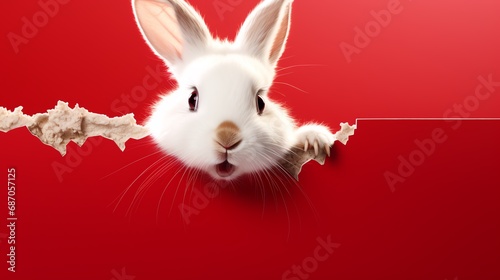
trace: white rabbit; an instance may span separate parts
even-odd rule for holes
[[[299,146],[305,150],[314,149],[315,153],[323,152],[329,155],[334,136],[326,126],[311,124],[298,127],[285,109],[268,97],[268,91],[273,82],[277,62],[283,52],[289,32],[292,0],[264,0],[248,15],[234,42],[213,38],[199,13],[184,0],[131,0],[136,20],[144,38],[155,54],[164,60],[173,76],[178,81],[178,88],[162,97],[154,107],[146,125],[155,141],[167,154],[175,156],[189,167],[203,170],[216,179],[231,180],[243,174],[254,173],[275,167],[293,147]]]

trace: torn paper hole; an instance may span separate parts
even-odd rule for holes
[[[68,103],[59,101],[54,109],[49,110],[45,113],[37,114],[29,116],[22,113],[22,107],[18,107],[12,112],[0,106],[0,131],[6,132],[19,127],[26,126],[34,136],[38,137],[42,142],[58,150],[62,155],[66,155],[66,146],[71,140],[81,146],[82,146],[88,137],[99,136],[109,139],[115,142],[122,151],[125,149],[125,142],[130,139],[140,139],[149,135],[149,131],[144,127],[136,124],[133,114],[129,114],[119,117],[110,118],[106,115],[93,113],[76,105],[73,109],[68,106]]]
[[[304,151],[302,143],[298,145],[293,147],[287,155],[281,160],[280,165],[283,168],[292,176],[298,181],[298,176],[301,171],[303,165],[310,161],[310,160],[314,160],[323,165],[325,161],[327,155],[325,150],[321,149],[319,150],[319,154],[315,156],[315,152],[312,148],[307,151]],[[353,135],[356,128],[356,124],[350,125],[347,123],[340,123],[341,129],[334,134],[334,140],[331,145],[338,141],[345,145],[348,141],[349,137]]]
[[[21,127],[26,126],[33,135],[37,137],[44,143],[58,150],[62,155],[66,155],[66,146],[71,140],[80,146],[83,145],[88,137],[99,136],[109,139],[115,142],[122,151],[125,149],[125,143],[130,139],[142,139],[150,134],[148,130],[144,127],[136,124],[133,114],[129,114],[119,117],[110,118],[106,115],[93,113],[76,105],[72,110],[66,102],[58,101],[55,108],[47,111],[47,113],[36,114],[32,116],[26,115],[22,113],[22,107],[18,107],[12,112],[0,106],[0,131],[5,132]],[[297,180],[303,165],[312,160],[314,160],[323,165],[326,157],[326,151],[321,148],[317,156],[312,148],[304,152],[302,144],[291,148],[293,149],[280,161],[280,165],[293,176]],[[346,144],[350,136],[353,135],[357,125],[350,125],[347,123],[340,123],[341,129],[334,134],[334,140],[332,144],[336,141]]]

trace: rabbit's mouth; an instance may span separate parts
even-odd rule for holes
[[[225,161],[219,164],[217,164],[215,169],[216,169],[217,174],[221,177],[227,177],[233,174],[236,168],[235,167],[233,164],[229,163],[227,159]]]

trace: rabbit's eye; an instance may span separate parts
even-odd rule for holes
[[[198,106],[198,102],[199,98],[197,89],[194,89],[188,101],[189,105],[189,109],[192,113],[193,112],[197,111]]]
[[[260,116],[263,113],[265,106],[264,100],[262,99],[260,95],[257,95],[256,98],[256,102],[257,112]]]

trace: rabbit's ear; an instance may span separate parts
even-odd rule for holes
[[[137,23],[145,39],[156,54],[165,59],[171,64],[183,59],[186,51],[194,49],[200,49],[206,46],[208,41],[212,39],[209,31],[203,19],[195,9],[183,0],[132,0],[132,5]]]
[[[265,0],[258,5],[249,15],[242,26],[236,38],[235,42],[251,53],[261,58],[270,63],[274,66],[284,51],[290,27],[291,5],[293,0]]]

